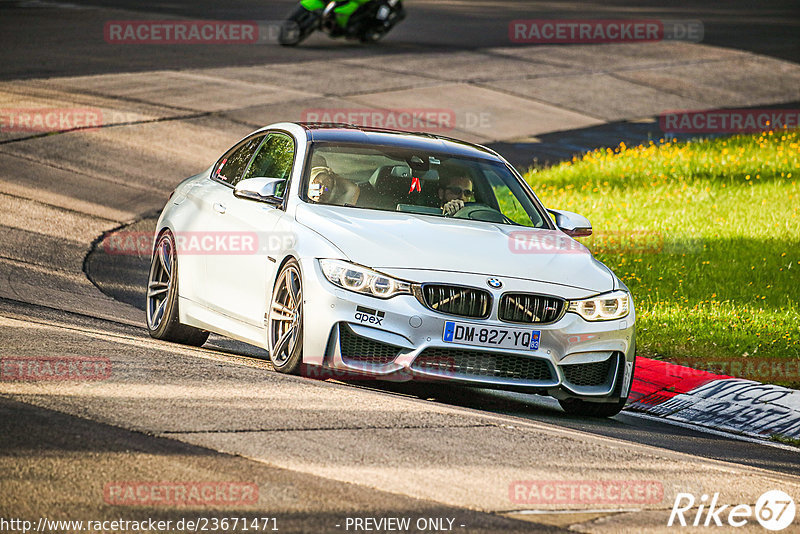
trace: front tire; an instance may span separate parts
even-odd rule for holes
[[[195,346],[202,346],[209,336],[209,332],[179,323],[178,302],[178,273],[177,254],[174,239],[171,232],[167,230],[160,234],[153,253],[148,280],[146,310],[148,331],[152,338]]]
[[[399,23],[406,18],[406,14],[405,9],[401,2],[393,9],[397,10],[392,14],[390,19],[381,24],[372,24],[358,32],[358,38],[360,42],[365,44],[376,43],[386,35]],[[377,10],[371,15],[375,16]]]
[[[269,314],[268,344],[269,356],[275,370],[282,373],[291,374],[298,374],[302,363],[303,327],[303,304],[302,279],[298,262],[292,258],[283,267],[278,275],[272,295]]]
[[[619,401],[611,403],[600,403],[590,402],[579,399],[571,398],[558,401],[564,411],[572,415],[603,418],[610,417],[618,414],[626,404],[627,399],[620,399]]]

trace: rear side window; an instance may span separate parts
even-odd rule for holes
[[[212,175],[214,179],[233,185],[239,182],[259,143],[264,139],[264,135],[253,137],[242,144],[234,148],[219,161]]]
[[[269,134],[259,148],[252,162],[244,175],[244,179],[259,177],[288,179],[291,174],[295,152],[294,143],[290,136],[282,133],[275,132]]]

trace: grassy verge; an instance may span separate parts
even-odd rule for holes
[[[770,436],[770,441],[781,443],[788,445],[794,446],[800,448],[800,439],[788,437],[777,434]]]
[[[582,241],[631,288],[638,312],[638,354],[661,359],[693,361],[713,370],[726,362],[780,362],[790,365],[749,377],[764,381],[800,386],[796,362],[800,361],[800,136],[798,131],[778,131],[693,142],[670,142],[595,151],[552,167],[528,171],[526,178],[546,206],[577,212],[591,219],[597,236]]]

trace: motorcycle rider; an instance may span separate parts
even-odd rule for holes
[[[339,0],[335,2],[336,6],[333,8],[334,16],[330,23],[334,26],[329,28],[328,29],[332,36],[336,36],[337,31],[344,33],[344,29],[348,28],[348,23],[352,15],[361,7],[373,1],[374,0]]]
[[[363,42],[375,42],[384,36],[392,27],[405,18],[405,13],[401,0],[301,0],[280,28],[279,43],[285,46],[295,46],[309,36],[316,29],[321,29],[332,37],[342,37],[359,40]]]

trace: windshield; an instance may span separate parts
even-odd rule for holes
[[[417,149],[383,146],[348,145],[329,143],[315,143],[312,147],[310,167],[306,171],[304,198],[310,202],[328,205],[348,206],[385,211],[394,211],[540,228],[547,225],[515,175],[502,162],[427,152]]]

